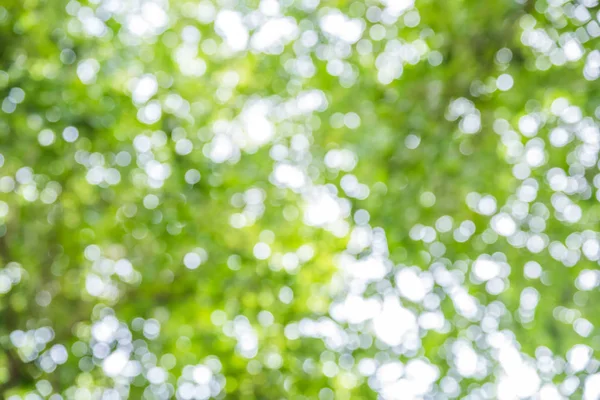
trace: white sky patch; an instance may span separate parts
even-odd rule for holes
[[[100,69],[100,65],[97,60],[93,59],[87,59],[80,62],[77,67],[77,74],[82,83],[87,84],[93,84],[96,80],[96,76]]]
[[[497,395],[499,400],[527,399],[536,394],[540,386],[541,380],[534,367],[523,365],[509,372],[507,375],[503,376],[498,380]]]
[[[266,243],[262,242],[260,242],[255,245],[253,249],[253,253],[256,258],[260,260],[264,260],[269,258],[271,254],[271,250],[270,246]]]
[[[389,296],[384,299],[382,311],[373,319],[373,326],[377,337],[385,343],[391,346],[395,346],[402,343],[405,335],[412,331],[418,331],[418,327],[416,318],[413,312],[401,306],[400,301],[395,297]]]
[[[176,61],[182,74],[186,76],[202,76],[206,71],[207,66],[205,61],[202,58],[198,57],[198,46],[194,43],[186,43],[175,49],[177,50],[173,53]]]
[[[421,302],[432,287],[432,280],[425,282],[413,269],[405,268],[396,273],[396,283],[401,295],[402,296],[411,301],[416,303]]]
[[[401,362],[397,361],[393,361],[382,364],[378,369],[375,376],[378,381],[382,384],[388,384],[397,380],[401,378],[404,374],[404,366]]]
[[[557,127],[551,131],[549,139],[552,146],[557,147],[564,147],[571,139],[571,135],[568,131],[561,127]]]
[[[558,389],[553,384],[549,383],[548,383],[544,385],[543,385],[540,390],[538,394],[540,400],[563,400],[564,398],[560,393]]]
[[[371,228],[367,226],[354,227],[351,233],[349,241],[347,247],[348,251],[353,254],[358,254],[366,248],[371,245],[372,239]]]
[[[267,117],[269,110],[269,106],[267,102],[262,101],[258,101],[244,108],[244,110],[241,115],[241,119],[248,138],[251,145],[261,146],[269,142],[273,137],[275,133],[275,129],[273,125]]]
[[[585,269],[581,271],[576,279],[575,284],[579,290],[588,291],[592,290],[597,287],[600,283],[600,279],[598,271]]]
[[[595,400],[600,398],[600,373],[595,373],[597,374],[590,375],[586,377],[584,385],[584,393],[583,400]]]
[[[244,358],[251,358],[257,355],[258,348],[258,337],[254,329],[246,318],[238,316],[234,321],[234,335],[238,341],[237,344],[236,349]]]
[[[421,328],[428,330],[439,330],[443,329],[446,322],[444,315],[441,311],[436,311],[434,312],[425,312],[420,315],[418,321]]]
[[[364,22],[359,19],[351,19],[339,11],[335,10],[330,12],[322,17],[320,21],[320,27],[326,34],[349,43],[356,43],[361,38],[364,27]]]
[[[327,101],[323,92],[318,90],[311,90],[299,94],[296,100],[298,109],[302,113],[308,113],[316,111],[324,111],[327,106]]]
[[[389,268],[386,266],[385,259],[378,256],[372,255],[365,258],[348,263],[346,270],[351,277],[366,281],[376,281],[384,278]]]
[[[463,117],[459,124],[459,127],[463,133],[468,134],[474,134],[480,131],[481,127],[481,119],[479,111],[475,110],[467,114]]]
[[[569,61],[576,61],[580,59],[583,55],[584,51],[580,43],[575,39],[569,39],[564,43],[563,49],[565,56]]]
[[[134,102],[140,104],[145,103],[157,93],[158,88],[158,84],[156,78],[151,74],[146,74],[137,79],[133,80],[131,87],[132,93],[132,97]]]
[[[477,353],[473,350],[472,346],[463,340],[459,340],[454,343],[452,347],[452,351],[454,355],[454,361],[457,369],[461,376],[467,377],[471,377],[475,375],[477,371],[478,357]]]
[[[578,222],[581,219],[582,215],[582,211],[580,207],[578,205],[574,204],[570,204],[565,207],[563,211],[563,215],[566,221],[572,223]]]
[[[278,163],[274,169],[273,177],[276,185],[283,187],[287,187],[293,190],[297,190],[304,186],[306,182],[306,178],[304,173],[299,167],[286,163]]]
[[[347,174],[340,180],[340,184],[345,194],[349,197],[360,199],[364,199],[368,197],[370,191],[367,185],[360,183],[356,177],[352,174]]]
[[[567,353],[567,360],[570,366],[573,371],[578,372],[582,371],[586,368],[588,364],[591,359],[592,353],[592,349],[588,346],[581,344],[573,346]]]
[[[596,50],[592,50],[588,55],[586,59],[586,63],[583,71],[584,77],[588,80],[596,80],[600,75],[600,51]]]
[[[313,188],[305,197],[306,203],[304,209],[304,221],[307,225],[314,226],[318,226],[322,227],[335,222],[341,219],[347,215],[349,211],[347,205],[341,204],[343,203],[324,186]]]
[[[495,213],[497,209],[497,206],[496,201],[494,197],[490,195],[486,195],[488,196],[483,196],[479,201],[477,207],[477,211],[482,214],[485,215],[491,215]]]
[[[495,261],[487,258],[479,258],[474,261],[472,267],[472,271],[479,281],[487,281],[496,277],[500,275],[501,269],[501,265]]]
[[[511,75],[507,74],[502,74],[497,78],[496,83],[497,88],[502,91],[506,91],[511,89],[513,87],[514,81]]]
[[[142,37],[147,37],[156,35],[163,31],[167,27],[169,20],[168,15],[163,7],[157,2],[147,1],[138,9],[132,9],[135,10],[127,15],[125,25],[128,31],[135,36]]]
[[[165,163],[163,164],[155,160],[152,160],[145,164],[145,171],[149,178],[155,180],[159,180],[161,181],[167,179],[170,175],[171,172],[170,165]]]
[[[543,148],[539,146],[532,146],[528,148],[525,154],[525,160],[529,166],[534,167],[538,167],[544,164],[545,160],[545,157]]]
[[[439,371],[437,367],[422,359],[413,359],[407,362],[405,370],[405,374],[408,380],[406,387],[407,387],[409,393],[413,393],[415,397],[420,398],[426,394],[431,390],[431,385],[439,378]],[[394,398],[399,399],[405,399],[402,391],[396,393]]]
[[[257,31],[252,36],[250,44],[252,48],[260,52],[271,53],[276,52],[278,53],[277,49],[287,44],[298,36],[298,28],[295,20],[291,17],[282,17],[280,18],[274,18],[261,25]]]
[[[237,147],[233,143],[231,139],[227,135],[223,134],[218,134],[213,137],[211,142],[205,146],[205,154],[214,162],[218,163],[222,163],[231,159],[235,155],[237,151]]]
[[[516,231],[517,227],[515,222],[509,214],[505,213],[500,213],[493,217],[491,221],[491,225],[494,231],[499,234],[503,236],[509,236],[513,235]]]
[[[139,121],[149,125],[155,123],[159,121],[162,115],[162,108],[160,104],[157,100],[152,100],[145,106],[139,109],[137,116]]]
[[[159,385],[165,382],[167,378],[167,373],[163,368],[159,367],[152,367],[147,371],[146,375],[146,379],[147,378],[149,382],[155,385]]]
[[[183,261],[184,265],[189,269],[195,269],[199,267],[205,260],[206,262],[207,256],[206,252],[202,249],[197,249],[196,251],[192,251],[185,254]]]
[[[280,119],[296,117],[310,114],[316,111],[326,111],[328,104],[325,95],[321,90],[308,90],[300,93],[294,98],[285,102],[276,110],[278,118]]]
[[[333,305],[330,312],[333,318],[339,322],[346,322],[354,324],[358,324],[371,319],[378,314],[381,308],[381,304],[377,299],[371,298],[365,298],[355,295],[348,295],[344,301]]]
[[[197,383],[201,385],[205,385],[210,383],[211,380],[213,375],[212,372],[209,367],[201,364],[195,367],[192,374],[193,378],[193,380]]]
[[[469,319],[473,319],[477,316],[478,308],[478,303],[473,296],[469,295],[469,294],[463,287],[457,286],[453,287],[449,294],[454,304],[456,311],[461,315]]]
[[[233,51],[241,51],[245,49],[248,43],[249,37],[248,30],[243,21],[242,16],[239,12],[228,10],[221,10],[217,15],[214,23],[216,31]]]
[[[355,153],[350,150],[344,149],[332,149],[327,152],[324,159],[326,166],[331,169],[337,170],[341,170],[349,172],[355,168],[357,161],[357,157]]]
[[[376,65],[378,72],[377,76],[379,82],[386,85],[391,83],[394,80],[400,78],[403,72],[403,65],[401,57],[393,51],[385,51],[378,56],[376,60]]]
[[[497,387],[497,399],[502,400],[523,399],[531,397],[537,393],[541,384],[541,380],[535,368],[523,359],[521,355],[512,342],[506,341],[499,344],[498,360],[504,371],[498,380]]]
[[[385,11],[394,16],[399,16],[414,6],[414,0],[382,0],[382,3],[387,6]]]
[[[124,370],[129,360],[129,353],[121,349],[117,349],[107,357],[106,357],[102,363],[102,367],[105,374],[109,377],[115,377],[120,375]]]
[[[86,7],[81,7],[77,13],[77,16],[81,23],[83,29],[88,35],[92,36],[101,37],[105,35],[107,31],[106,26],[102,20],[96,16],[92,10]]]
[[[109,343],[114,340],[115,334],[119,327],[119,321],[113,316],[107,316],[101,320],[94,323],[91,330],[92,336],[96,341],[101,342]]]
[[[519,119],[518,125],[519,129],[524,136],[529,137],[534,137],[537,133],[539,128],[539,124],[537,120],[534,116],[529,115],[525,115]]]
[[[87,275],[85,285],[87,290],[89,294],[96,297],[100,297],[104,295],[105,291],[107,285],[102,278],[95,274],[91,273]]]

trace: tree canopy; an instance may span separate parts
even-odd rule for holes
[[[335,0],[2,0],[0,8],[0,397],[8,399],[341,399],[600,399],[599,269],[600,249],[600,84],[600,14],[597,0]]]

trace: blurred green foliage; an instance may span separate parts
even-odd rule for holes
[[[302,1],[54,0],[2,0],[0,16],[0,397],[10,399],[228,398],[255,399],[384,399],[599,398],[597,313],[600,247],[598,191],[600,36],[597,1],[431,0]],[[508,346],[517,350],[520,371],[501,354]],[[391,298],[400,300],[400,309],[377,318]],[[464,347],[469,345],[477,360],[461,364]],[[413,271],[417,283],[404,285],[402,271]],[[583,368],[576,365],[574,348],[586,354]],[[527,384],[514,377],[522,372]]]

